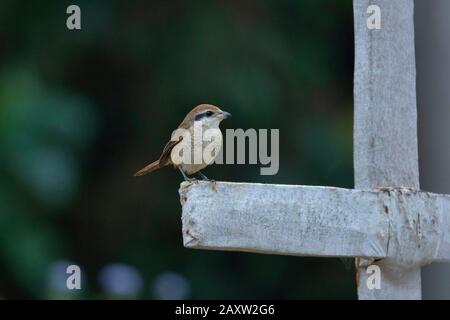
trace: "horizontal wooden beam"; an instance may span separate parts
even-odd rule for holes
[[[367,191],[328,187],[218,182],[214,183],[204,182],[187,183],[183,182],[180,189],[180,193],[183,210],[182,216],[184,245],[189,248],[217,250],[226,250],[285,255],[331,257],[362,257],[383,258],[400,253],[402,257],[410,255],[401,245],[403,238],[408,237],[407,251],[432,251],[431,255],[440,260],[447,260],[450,256],[450,238],[444,235],[450,235],[450,197],[405,189],[396,191],[392,189]],[[422,220],[429,216],[438,225],[445,226],[446,233],[437,232],[430,221],[421,220],[420,211],[424,212]],[[410,235],[407,231],[417,232],[417,237]],[[405,212],[413,211],[412,216],[405,216]],[[401,219],[393,225],[394,219]]]

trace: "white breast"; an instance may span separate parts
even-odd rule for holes
[[[215,158],[218,156],[222,143],[223,137],[221,132],[217,124],[216,128],[210,129],[212,130],[202,128],[203,137],[199,136],[194,138],[193,130],[191,127],[189,131],[192,132],[191,137],[191,163],[182,163],[180,166],[183,171],[189,175],[197,172],[203,169],[210,164],[214,162]]]

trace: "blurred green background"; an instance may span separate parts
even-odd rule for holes
[[[144,299],[183,298],[307,298],[356,298],[354,269],[347,270],[339,260],[190,250],[182,246],[178,190],[182,177],[178,171],[168,168],[142,178],[131,177],[134,172],[157,157],[172,131],[191,108],[200,103],[212,103],[232,113],[234,117],[224,122],[222,128],[280,128],[280,170],[276,176],[259,176],[259,165],[215,165],[205,170],[205,174],[217,180],[353,187],[352,154],[352,116],[353,25],[351,1],[317,0],[201,1],[197,0],[147,1],[35,1],[1,0],[0,9],[0,298],[137,298]],[[82,290],[68,291],[65,286],[65,266],[74,263],[82,268]],[[66,27],[66,7],[76,3],[81,9],[82,31],[69,31]]]

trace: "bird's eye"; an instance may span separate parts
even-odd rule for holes
[[[211,111],[207,111],[206,114],[207,117],[209,117],[213,115],[213,112]]]

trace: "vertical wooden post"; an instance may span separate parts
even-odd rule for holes
[[[415,78],[414,15],[413,0],[354,0],[355,50],[354,96],[355,100],[354,133],[354,154],[355,188],[360,189],[401,186],[419,189],[416,94]],[[368,289],[366,285],[367,275],[365,266],[359,268],[359,277],[358,295],[359,299],[421,299],[420,268],[402,272],[395,272],[381,265],[381,289]],[[377,5],[381,10],[381,29],[368,29],[367,24],[368,15],[367,10],[370,5]]]

